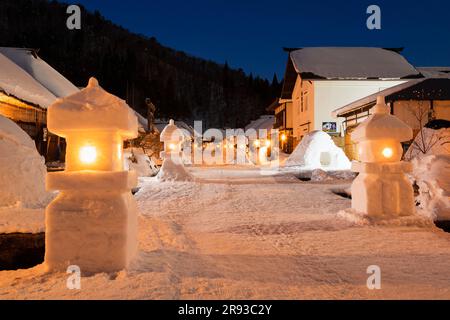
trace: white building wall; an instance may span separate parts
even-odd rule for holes
[[[341,132],[341,125],[344,118],[333,118],[331,114],[333,110],[348,104],[354,101],[396,85],[406,82],[406,80],[337,80],[314,80],[314,125],[312,130],[320,130],[322,127],[322,122],[337,122],[337,131]]]

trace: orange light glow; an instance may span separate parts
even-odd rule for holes
[[[387,147],[383,149],[382,152],[383,156],[386,158],[391,158],[393,155],[393,150],[391,148]]]
[[[95,162],[97,158],[97,151],[95,147],[93,146],[85,146],[80,148],[79,157],[80,161],[83,163],[87,164],[91,164]]]

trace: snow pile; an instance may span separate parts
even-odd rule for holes
[[[187,171],[183,165],[174,161],[170,159],[166,159],[163,163],[157,176],[159,181],[193,181],[194,177]]]
[[[436,130],[424,127],[416,137],[413,143],[405,154],[405,158],[411,160],[413,167],[413,171],[411,175],[411,179],[418,187],[419,195],[415,198],[419,208],[419,212],[435,220],[450,220],[450,132],[450,128],[444,128]]]
[[[44,160],[37,151],[34,143],[30,137],[18,126],[12,121],[0,115],[0,207],[19,204],[23,207],[35,208],[45,206],[49,196],[45,189],[45,181],[46,169]]]
[[[315,169],[319,168],[325,170],[349,170],[351,166],[351,163],[344,153],[342,149],[336,146],[330,136],[326,133],[322,131],[313,131],[305,136],[300,143],[286,161],[284,166],[299,166],[304,167],[307,169]]]
[[[133,170],[137,172],[138,177],[147,177],[155,175],[157,172],[152,167],[152,163],[150,159],[144,152],[141,148],[130,148],[124,150],[124,158],[125,162],[124,164],[125,170]]]
[[[430,217],[435,220],[450,220],[450,154],[442,155],[430,155],[412,159],[413,169],[413,178],[419,189],[419,194],[416,198],[416,200],[422,213]]]

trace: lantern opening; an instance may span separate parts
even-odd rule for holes
[[[97,157],[97,151],[95,147],[93,146],[85,146],[80,148],[79,157],[80,161],[83,163],[87,164],[91,164],[95,162]]]
[[[387,147],[383,149],[382,152],[382,153],[385,158],[391,158],[393,156],[393,152],[392,148]]]
[[[286,135],[284,134],[281,135],[281,140],[284,141],[288,140],[287,139]]]

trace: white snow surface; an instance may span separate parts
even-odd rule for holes
[[[10,48],[0,47],[0,90],[5,91],[8,95],[12,95],[29,103],[35,104],[43,108],[47,108],[52,103],[59,97],[64,97],[78,91],[78,88],[60,74],[39,57],[35,57],[30,50],[26,49]]]
[[[349,170],[352,165],[341,148],[337,147],[329,135],[322,131],[313,131],[305,136],[289,157],[284,163],[284,167],[297,166],[312,170],[319,168],[325,170]]]
[[[154,173],[151,166],[149,157],[147,156],[141,148],[129,148],[124,150],[123,154],[124,160],[124,164],[125,170],[132,170],[136,171],[138,177],[148,177],[154,175]]]
[[[30,75],[39,83],[42,85],[56,97],[64,97],[75,93],[79,91],[79,89],[43,60],[37,56],[34,56],[30,50],[24,49],[0,47],[0,53],[7,57]]]
[[[37,208],[45,206],[48,200],[49,195],[45,189],[45,180],[46,170],[44,158],[39,155],[34,143],[28,135],[16,124],[12,121],[0,115],[0,207],[16,205],[26,208]]]
[[[55,96],[22,69],[15,64],[5,56],[0,53],[0,90],[4,91],[6,94],[11,95],[25,101],[36,104],[42,107],[48,107],[56,98]]]
[[[64,98],[57,99],[49,108],[47,122],[49,130],[56,134],[65,137],[68,131],[93,130],[113,130],[120,131],[122,137],[129,138],[135,138],[138,134],[138,119],[134,110],[129,107],[125,101],[110,93],[103,89],[95,78],[91,77],[87,86],[80,91]]]
[[[415,198],[419,205],[420,213],[436,220],[450,220],[450,128],[444,128],[437,130],[427,128],[423,128],[421,133],[417,134],[412,144],[405,154],[405,158],[411,160],[413,167],[413,171],[411,175],[411,180],[415,182],[419,188],[419,195]]]
[[[178,161],[174,161],[170,159],[165,159],[157,175],[157,179],[160,181],[191,181],[195,178],[187,171],[183,164]]]
[[[419,188],[419,194],[416,198],[417,201],[422,214],[430,217],[435,220],[445,220],[450,221],[450,154],[440,154],[436,155],[430,155],[412,159],[413,169],[412,176]]]
[[[0,299],[275,299],[450,299],[448,272],[450,265],[450,235],[429,224],[388,225],[360,225],[339,217],[336,212],[350,207],[350,200],[334,194],[332,188],[347,189],[349,185],[324,182],[304,183],[288,174],[261,175],[259,171],[251,167],[226,166],[214,167],[187,168],[196,179],[192,182],[161,182],[156,178],[141,178],[141,190],[136,194],[139,210],[139,254],[129,269],[113,274],[102,273],[87,277],[82,274],[81,290],[69,290],[66,285],[68,275],[64,272],[46,274],[42,265],[26,270],[0,271]],[[367,267],[375,264],[381,267],[382,275],[382,290],[367,290]]]
[[[45,228],[45,208],[32,209],[28,208],[24,208],[19,205],[7,207],[0,207],[0,234],[5,233],[39,233],[44,232]]]
[[[380,48],[368,47],[310,47],[291,51],[290,56],[297,73],[311,73],[315,75],[329,79],[365,79],[369,78],[392,79],[399,79],[407,76],[416,75],[420,73],[401,55],[393,51]]]

